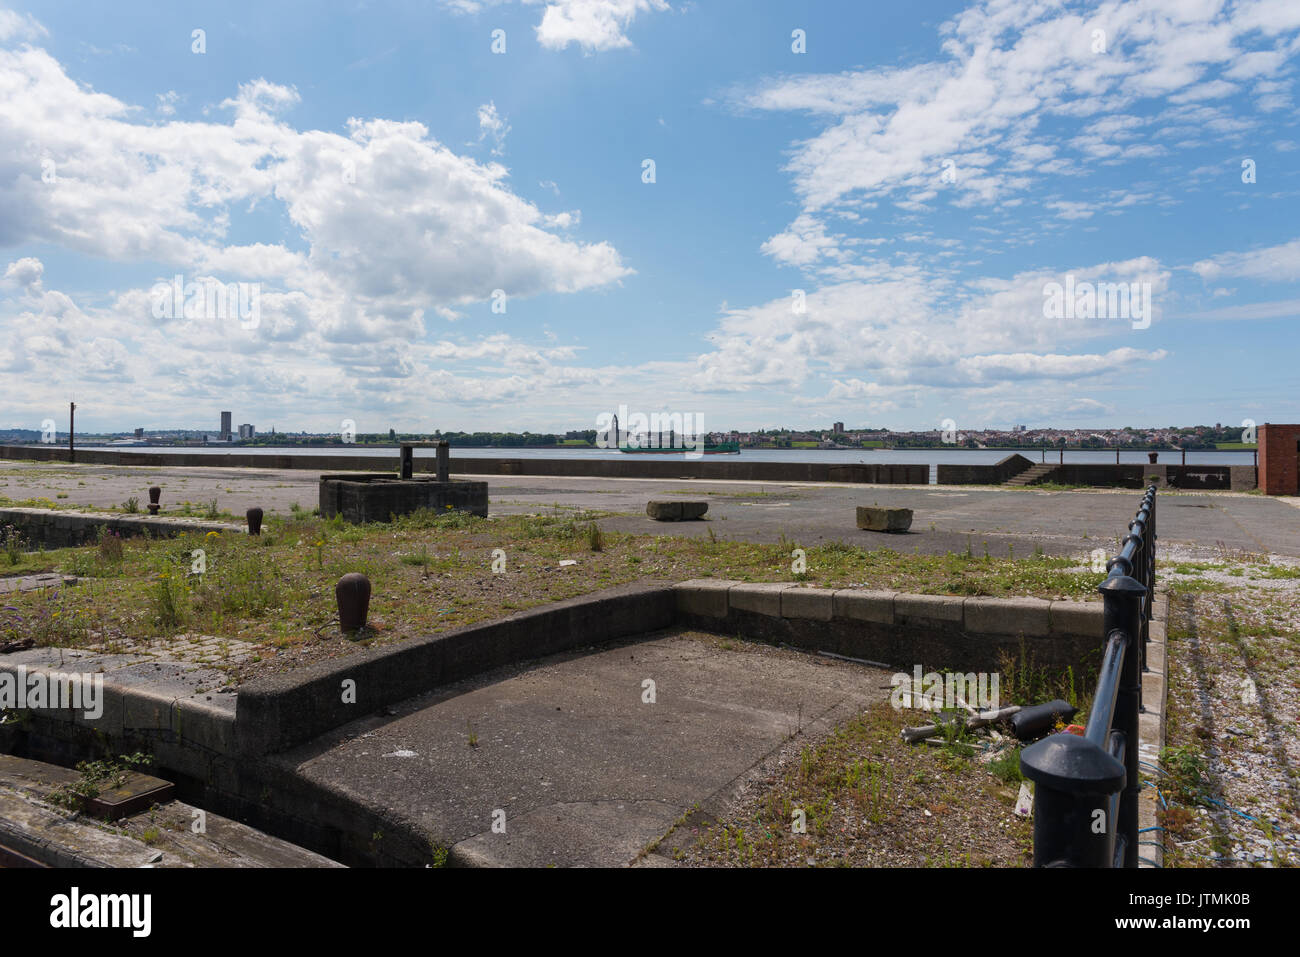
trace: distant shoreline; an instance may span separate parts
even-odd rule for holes
[[[740,452],[834,453],[839,452],[867,453],[876,452],[954,452],[977,453],[1003,452],[1028,456],[1044,453],[1088,453],[1103,454],[1149,452],[1182,454],[1182,447],[1160,446],[1089,447],[1085,446],[985,446],[977,448],[942,444],[936,445],[873,446],[869,447],[845,446],[830,447],[741,446]],[[173,450],[188,451],[207,450],[246,453],[262,450],[286,453],[302,450],[400,449],[401,442],[316,444],[304,443],[277,445],[222,443],[194,444],[114,444],[92,441],[77,441],[77,449],[104,451],[137,451],[142,454],[157,450]],[[520,446],[451,444],[452,451],[485,450],[508,452],[559,451],[580,451],[607,452],[615,450],[583,445],[532,445]],[[1187,453],[1208,454],[1230,454],[1256,451],[1257,445],[1239,445],[1233,448],[1187,447]],[[0,443],[8,446],[30,448],[48,447],[41,443]],[[67,448],[66,441],[61,441],[52,447]]]

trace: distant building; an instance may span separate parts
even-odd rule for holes
[[[843,422],[834,422],[833,425],[833,431],[837,434],[843,434],[845,431],[845,427]]]
[[[221,411],[221,422],[220,437],[221,441],[228,441],[231,439],[232,427],[232,413],[229,411]]]
[[[250,439],[254,438],[255,432],[254,424],[241,424],[238,428],[238,435],[241,440]]]
[[[143,428],[134,428],[134,437],[137,439],[142,439],[144,434]]]

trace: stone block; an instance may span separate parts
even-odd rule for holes
[[[1101,602],[1063,601],[1052,601],[1049,613],[1051,632],[1055,634],[1065,634],[1095,637],[1099,642],[1103,641],[1103,606]]]
[[[134,731],[174,731],[173,712],[177,696],[137,687],[124,690],[123,705],[123,726],[125,734]]]
[[[835,592],[829,589],[825,589],[790,587],[781,592],[781,612],[783,618],[805,619],[829,621],[833,618],[833,599]]]
[[[647,503],[646,510],[648,516],[657,521],[677,521],[701,519],[708,509],[708,503],[703,501],[685,500],[666,501],[662,500],[652,500]]]
[[[891,532],[903,532],[909,529],[912,521],[913,513],[911,509],[894,507],[861,506],[857,508],[857,528],[864,530]]]
[[[965,608],[964,630],[971,633],[1008,635],[1013,636],[1019,635],[1045,637],[1050,633],[1050,612],[1051,602],[1035,598],[1014,598],[1006,599],[984,598],[973,598],[966,601]]]
[[[894,602],[895,592],[886,591],[855,589],[840,589],[835,592],[833,602],[833,613],[835,618],[879,623],[892,625],[895,620]]]
[[[212,701],[207,700],[209,695],[199,695],[179,699],[176,704],[175,729],[179,740],[188,745],[223,754],[233,753],[235,748],[234,731],[234,712],[225,701],[217,700],[230,697],[224,694],[219,696],[214,695]]]
[[[732,587],[742,583],[731,580],[706,579],[696,579],[676,584],[673,589],[676,608],[681,613],[718,618],[726,618],[729,608],[729,592]]]
[[[925,622],[951,622],[959,625],[963,620],[963,608],[964,598],[957,596],[939,596],[898,593],[894,598],[894,615],[897,623],[904,624],[917,620]]]
[[[729,608],[775,617],[782,617],[781,596],[785,590],[794,587],[789,583],[742,583],[732,587],[729,593]]]

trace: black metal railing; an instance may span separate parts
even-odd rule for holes
[[[1022,773],[1035,783],[1034,818],[1034,867],[1134,867],[1138,866],[1137,809],[1140,780],[1138,772],[1138,722],[1141,709],[1141,673],[1146,670],[1146,649],[1153,604],[1156,545],[1156,486],[1148,488],[1119,553],[1107,565],[1108,576],[1099,587],[1104,603],[1104,655],[1085,735],[1056,733],[1025,749],[1020,756]]]

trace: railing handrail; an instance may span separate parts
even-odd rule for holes
[[[1020,761],[1023,774],[1035,783],[1034,866],[1137,866],[1138,720],[1141,706],[1141,673],[1146,667],[1146,652],[1155,582],[1156,486],[1149,486],[1118,553],[1107,564],[1108,575],[1099,587],[1104,603],[1104,655],[1084,736],[1065,733],[1052,735],[1023,750]]]

